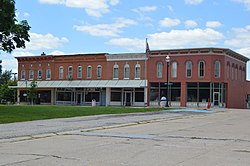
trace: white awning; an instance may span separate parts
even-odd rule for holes
[[[71,81],[36,81],[37,83],[37,88],[99,88],[104,88],[108,87],[117,88],[121,88],[125,87],[130,88],[134,88],[147,87],[147,80],[75,80]],[[31,81],[18,81],[18,85],[16,86],[9,86],[12,88],[29,88],[30,86]]]

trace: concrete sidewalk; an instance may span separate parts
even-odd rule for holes
[[[191,113],[185,114],[179,113],[168,113],[160,114],[152,120],[139,120],[135,123],[122,123],[110,125],[106,128],[100,127],[63,132],[47,137],[35,137],[24,140],[10,141],[0,142],[0,166],[5,166],[9,165],[18,166],[23,165],[27,166],[40,165],[59,165],[110,166],[117,166],[121,165],[134,166],[170,166],[193,166],[197,165],[208,166],[214,165],[221,166],[250,166],[250,111],[246,110],[227,110],[215,113]],[[126,117],[120,116],[121,121],[125,118],[130,118],[130,116]],[[112,119],[107,118],[106,120],[110,122]],[[120,122],[117,116],[116,122]]]

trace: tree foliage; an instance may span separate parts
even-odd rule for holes
[[[22,20],[19,24],[17,21],[15,11],[15,0],[0,0],[0,50],[10,53],[15,49],[18,48],[25,48],[25,41],[30,41],[28,32],[31,28],[26,20]]]
[[[8,87],[11,86],[15,86],[17,85],[17,81],[15,80],[11,80],[11,73],[12,75],[11,69],[10,71],[6,71],[1,74],[3,75],[0,75],[0,103],[10,102],[14,103],[16,99],[16,89],[10,88]]]
[[[28,94],[28,98],[31,102],[32,106],[37,97],[37,82],[33,81],[30,83],[30,88]]]

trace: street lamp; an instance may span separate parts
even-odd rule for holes
[[[169,107],[169,101],[168,103],[169,99],[169,79],[168,72],[169,68],[170,58],[168,54],[166,57],[166,62],[167,66],[166,64],[167,68],[167,98],[166,107]]]

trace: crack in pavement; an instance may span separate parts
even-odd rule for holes
[[[167,136],[165,137],[170,138],[177,139],[175,138],[184,139],[188,139],[197,140],[195,139],[200,140],[205,140],[220,141],[227,141],[242,142],[248,142],[249,144],[250,140],[238,139],[234,138],[236,139],[232,138],[215,138],[205,137],[189,136]]]
[[[1,165],[0,166],[8,166],[18,164],[24,163],[28,162],[42,159],[50,157],[59,159],[70,160],[81,160],[76,158],[62,157],[57,155],[41,154],[37,154],[33,153],[29,154],[13,153],[0,153],[0,154],[7,155],[12,155],[27,156],[35,156],[36,158],[26,160],[14,162],[13,163],[9,163]]]

